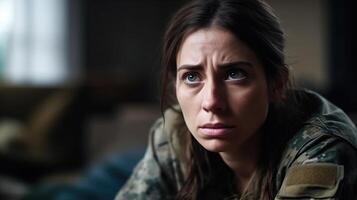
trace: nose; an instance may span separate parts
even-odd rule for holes
[[[206,83],[202,92],[203,92],[202,107],[206,112],[217,112],[224,111],[226,108],[226,96],[224,91],[225,89],[224,87],[219,85],[219,83],[214,83],[213,81],[209,81],[211,82]]]

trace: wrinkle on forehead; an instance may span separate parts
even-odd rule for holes
[[[222,64],[226,62],[230,62],[238,60],[256,60],[255,54],[241,41],[233,35],[230,31],[220,28],[214,27],[209,28],[200,29],[192,33],[185,38],[179,51],[177,57],[177,66],[184,64],[188,64],[195,65],[204,64],[205,60],[208,56],[216,62]]]

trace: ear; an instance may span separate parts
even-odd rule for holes
[[[277,75],[272,81],[270,85],[270,99],[273,103],[275,101],[279,101],[286,98],[285,93],[289,83],[289,70],[288,66],[284,66]]]

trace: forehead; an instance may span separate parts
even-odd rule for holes
[[[177,55],[177,63],[191,59],[196,59],[198,63],[201,58],[205,56],[216,56],[217,59],[223,59],[223,57],[229,57],[232,59],[236,58],[237,59],[257,59],[254,53],[248,46],[229,31],[221,28],[213,27],[208,28],[200,29],[191,33],[184,39]]]
[[[188,35],[183,41],[182,47],[186,44],[205,44],[209,43],[217,45],[222,44],[222,43],[229,44],[236,41],[237,40],[233,34],[229,31],[221,28],[212,27],[210,28],[199,29],[189,34]]]

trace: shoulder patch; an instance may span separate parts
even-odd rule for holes
[[[312,198],[328,198],[333,197],[336,193],[338,189],[340,183],[343,178],[344,174],[344,170],[343,166],[331,163],[312,163],[304,165],[294,166],[289,169],[278,194],[276,199],[285,198],[295,198],[299,197]]]

